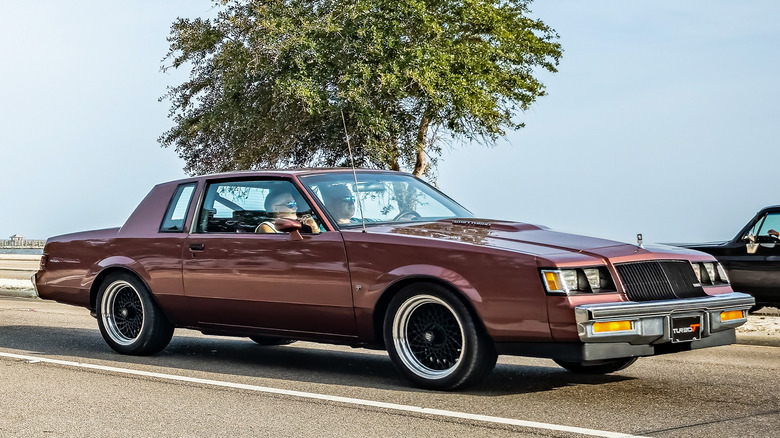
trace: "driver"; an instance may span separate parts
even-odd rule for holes
[[[349,188],[343,184],[337,184],[321,188],[322,199],[326,207],[338,224],[349,224],[355,213],[355,197]]]

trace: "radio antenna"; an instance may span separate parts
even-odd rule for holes
[[[358,205],[361,219],[362,227],[362,232],[366,233],[365,217],[364,216],[360,193],[359,190],[354,161],[354,159],[351,148],[343,110],[340,109],[345,135],[345,137],[348,148],[350,159],[355,185],[355,195]]]

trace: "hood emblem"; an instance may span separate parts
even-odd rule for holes
[[[644,248],[643,245],[643,237],[641,233],[637,234],[637,246],[640,248]]]

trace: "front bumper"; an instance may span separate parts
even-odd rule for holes
[[[718,333],[734,329],[747,321],[747,310],[755,304],[754,298],[746,294],[734,292],[726,294],[705,297],[671,300],[636,302],[624,302],[583,305],[575,308],[575,315],[580,341],[587,343],[625,343],[633,345],[644,345],[661,344],[673,341],[672,330],[672,319],[680,317],[699,317],[701,321],[700,338],[689,342],[702,342]],[[631,329],[616,331],[599,331],[594,328],[594,324],[615,321],[630,321]],[[721,315],[730,311],[742,311],[742,318],[722,320]]]
[[[747,311],[755,302],[752,296],[741,293],[730,293],[721,295],[686,299],[640,302],[623,302],[583,305],[575,307],[575,315],[580,342],[524,342],[496,343],[497,351],[502,354],[542,357],[574,362],[606,360],[629,357],[651,356],[732,344],[736,342],[735,328],[747,322]],[[672,342],[672,318],[698,317],[701,321],[699,339],[682,342]],[[631,320],[631,330],[597,332],[594,328],[595,323]],[[721,313],[727,311],[743,311],[743,317],[726,321],[721,321]]]

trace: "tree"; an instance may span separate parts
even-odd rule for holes
[[[170,49],[162,69],[191,67],[189,80],[170,89],[161,99],[169,99],[174,126],[159,138],[163,147],[174,146],[191,174],[263,167],[340,166],[349,164],[345,125],[357,166],[412,170],[418,176],[425,174],[440,152],[443,139],[468,139],[491,145],[509,129],[518,129],[524,125],[514,120],[517,112],[526,110],[544,91],[543,85],[534,75],[540,68],[554,73],[562,52],[556,32],[539,20],[528,18],[530,0],[215,0],[219,12],[215,19],[176,19],[169,34]]]

